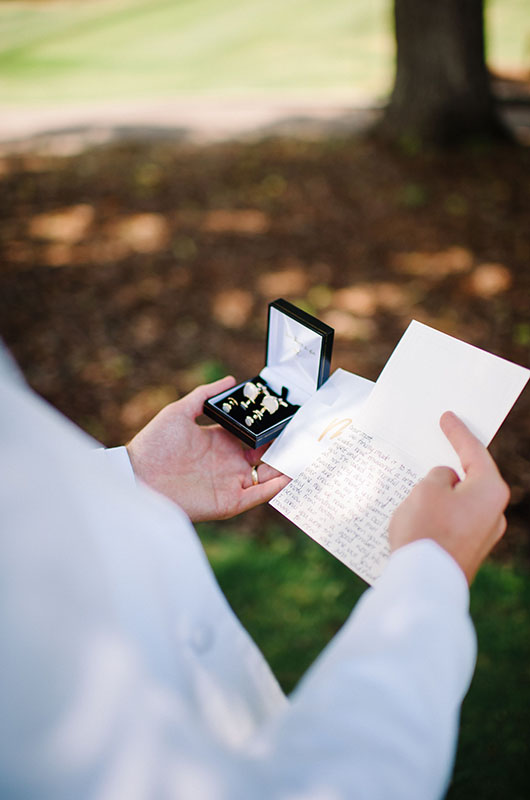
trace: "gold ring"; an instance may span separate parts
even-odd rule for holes
[[[251,472],[252,484],[254,486],[259,484],[259,478],[257,469],[256,465],[251,468]]]

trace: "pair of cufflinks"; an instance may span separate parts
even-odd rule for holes
[[[245,424],[249,427],[253,425],[256,420],[261,420],[266,412],[273,415],[277,412],[280,406],[288,407],[288,404],[282,398],[271,395],[267,387],[263,384],[259,382],[247,382],[243,389],[243,394],[246,399],[240,402],[233,397],[229,397],[222,403],[222,410],[226,413],[230,413],[237,406],[246,411],[251,405],[255,405],[258,398],[262,395],[260,406],[254,409],[252,414],[248,414],[245,418]]]

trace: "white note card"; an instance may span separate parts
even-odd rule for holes
[[[359,405],[353,420],[327,448],[319,451],[316,458],[297,473],[297,477],[270,502],[273,506],[369,583],[373,583],[381,573],[388,558],[388,526],[391,515],[417,482],[435,465],[450,465],[464,477],[459,459],[439,428],[439,418],[444,411],[453,410],[485,445],[489,443],[530,377],[530,371],[413,320],[401,339],[376,383]],[[290,439],[287,425],[282,448],[297,442],[297,436]]]
[[[269,503],[369,583],[373,583],[379,576],[389,556],[387,529],[390,516],[420,478],[418,472],[410,458],[382,440],[366,434],[352,425],[339,438]]]
[[[418,322],[412,321],[384,367],[371,393],[369,402],[360,411],[356,424],[365,431],[382,437],[400,449],[407,452],[421,464],[425,473],[437,465],[448,465],[461,472],[461,466],[458,458],[439,427],[439,419],[444,411],[450,410],[457,414],[485,446],[489,444],[530,377],[529,370]]]

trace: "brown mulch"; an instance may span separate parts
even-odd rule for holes
[[[375,379],[412,317],[525,366],[530,365],[530,148],[474,149],[443,155],[391,151],[365,137],[311,142],[277,138],[255,143],[228,143],[199,147],[167,141],[118,143],[66,158],[27,154],[0,159],[0,333],[16,356],[32,386],[87,431],[109,446],[125,441],[163,405],[199,383],[230,371],[241,379],[255,373],[263,364],[267,302],[282,295],[321,317],[337,328],[333,364]],[[491,447],[512,489],[509,533],[498,549],[498,557],[530,558],[530,391],[525,391]]]

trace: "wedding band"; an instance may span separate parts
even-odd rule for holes
[[[251,472],[252,484],[254,486],[259,484],[259,478],[257,469],[256,465],[251,468]]]

